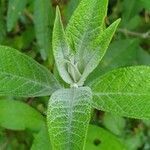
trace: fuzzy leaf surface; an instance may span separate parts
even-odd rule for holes
[[[150,67],[146,66],[140,66],[138,67],[132,67],[117,69],[113,71],[102,76],[94,81],[93,82],[90,86],[93,92],[93,107],[104,111],[113,113],[119,115],[129,117],[141,119],[150,119],[150,71]]]
[[[118,20],[111,24],[107,29],[103,31],[101,35],[95,40],[95,39],[90,42],[89,41],[89,45],[87,45],[86,49],[88,49],[91,51],[86,51],[87,55],[85,56],[84,54],[85,59],[83,63],[85,67],[81,77],[79,81],[79,85],[83,83],[91,72],[97,67],[100,61],[103,57],[111,41],[113,36],[120,21],[120,19],[118,19]]]
[[[51,73],[44,67],[39,64],[31,58],[27,56],[12,48],[11,48],[4,46],[0,46],[0,95],[8,95],[25,97],[29,97],[42,96],[51,95],[52,93],[53,92],[59,88],[59,85]]]
[[[66,37],[65,39],[65,34],[63,26],[61,19],[61,17],[60,12],[58,7],[57,6],[56,13],[56,17],[54,25],[53,34],[53,52],[57,68],[58,68],[59,73],[61,77],[66,83],[71,84],[73,81],[70,76],[67,70],[67,63],[69,56],[69,48],[67,44]]]
[[[50,99],[48,107],[48,114],[47,119],[50,137],[53,149],[56,150],[60,149],[63,150],[70,150],[70,149],[74,150],[79,149],[79,150],[84,148],[86,135],[87,133],[88,126],[90,119],[92,97],[92,94],[90,88],[86,87],[82,87],[80,88],[62,89],[57,91],[53,93]]]
[[[82,0],[73,14],[66,29],[66,35],[71,46],[73,46],[75,51],[83,51],[83,47],[92,39],[95,37],[97,37],[102,29],[104,18],[106,17],[107,11],[108,0],[98,0],[92,1],[86,0]]]
[[[92,55],[92,59],[96,54],[99,49],[98,47],[96,53],[94,48],[94,50],[89,46],[91,41],[98,37],[103,30],[104,24],[104,20],[107,14],[107,10],[108,0],[96,0],[94,1],[82,0],[77,8],[73,14],[67,26],[66,31],[66,36],[70,46],[72,49],[76,54],[75,58],[78,63],[78,66],[81,73],[83,73],[84,70]],[[89,69],[91,73],[92,70]]]

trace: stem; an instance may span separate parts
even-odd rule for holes
[[[121,28],[117,30],[117,31],[126,35],[138,37],[146,39],[146,38],[150,38],[150,31],[144,32],[146,33],[141,33],[128,30],[124,28],[124,29]]]

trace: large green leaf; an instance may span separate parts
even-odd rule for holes
[[[138,67],[131,67],[118,69],[104,75],[94,81],[91,85],[91,86],[93,93],[94,98],[93,99],[93,107],[94,107],[101,110],[113,113],[123,116],[136,118],[143,119],[150,119],[150,71],[150,67],[142,66]]]
[[[17,130],[21,130],[28,129],[34,131],[39,131],[44,122],[44,119],[41,114],[31,107],[24,103],[12,100],[0,100],[0,126],[8,129]]]
[[[15,26],[17,21],[26,5],[27,1],[28,0],[9,0],[8,6],[7,19],[7,30],[10,31],[11,31],[14,26]]]
[[[51,96],[48,107],[47,121],[48,123],[49,133],[53,149],[56,150],[60,149],[63,150],[70,149],[75,150],[77,149],[82,150],[85,144],[85,142],[86,134],[90,118],[91,109],[92,95],[90,88],[86,87],[82,87],[80,88],[62,89],[57,91]]]
[[[51,95],[59,86],[57,82],[54,78],[52,74],[45,68],[27,56],[26,56],[22,54],[16,50],[15,49],[4,46],[0,46],[0,95],[9,95],[26,97],[35,96],[42,96]]]
[[[100,127],[98,127],[94,125],[90,125],[89,128],[87,136],[86,147],[85,149],[88,150],[113,150],[111,149],[118,150],[124,150],[126,149],[124,144],[119,141],[119,139],[112,134]]]
[[[50,65],[54,64],[53,63],[53,57],[51,43],[52,45],[52,38],[51,40],[52,34],[53,16],[52,4],[50,2],[52,1],[48,0],[34,0],[34,18],[35,30],[37,41],[42,58],[43,58],[45,61],[48,57]]]
[[[54,25],[53,34],[53,42],[52,40],[53,46],[53,51],[56,64],[60,75],[65,82],[70,84],[74,82],[73,81],[70,76],[67,69],[67,62],[69,58],[69,48],[66,41],[65,36],[64,30],[63,28],[63,24],[62,24],[60,12],[58,6],[56,12],[56,17]]]

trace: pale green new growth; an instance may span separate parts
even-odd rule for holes
[[[56,17],[53,34],[53,48],[55,59],[58,69],[60,75],[64,81],[70,84],[76,83],[78,86],[82,86],[87,77],[97,66],[104,55],[120,21],[120,19],[115,22],[106,29],[104,31],[104,20],[106,16],[107,12],[107,8],[108,2],[107,0],[100,0],[92,1],[82,0],[74,14],[71,19],[65,31],[64,31],[58,7],[56,13]],[[85,13],[86,10],[89,13]],[[66,31],[66,36],[65,34]],[[67,37],[67,42],[66,40]]]
[[[110,43],[113,36],[120,21],[120,19],[119,19],[116,21],[100,34],[101,35],[92,41],[90,41],[88,46],[87,49],[89,48],[90,52],[85,52],[89,55],[85,65],[83,73],[78,83],[80,85],[84,82],[90,73],[96,68],[103,57]]]
[[[12,48],[7,47],[3,46],[0,46],[0,95],[9,95],[25,97],[45,96],[49,95],[57,89],[59,88],[59,85],[50,72],[44,67],[39,64],[31,58],[22,54],[18,51]]]
[[[69,61],[69,57],[70,53],[69,52],[69,48],[66,41],[65,34],[63,27],[62,20],[61,22],[61,17],[60,13],[59,8],[57,8],[56,15],[55,24],[54,22],[53,37],[53,52],[55,60],[59,73],[62,78],[66,83],[71,84],[73,83],[73,81],[67,70],[67,62]]]
[[[85,142],[86,134],[88,127],[88,126],[90,119],[92,97],[92,94],[90,88],[86,87],[82,87],[80,88],[62,89],[57,91],[54,93],[52,95],[49,102],[48,109],[47,120],[49,129],[49,133],[51,140],[52,146],[54,150],[60,150],[58,149],[65,150],[82,150],[84,146]]]
[[[150,119],[150,67],[142,66],[140,67],[131,67],[118,69],[106,74],[106,75],[102,76],[93,82],[90,86],[93,92],[93,107],[105,111],[115,113],[122,116],[137,118],[144,119]]]

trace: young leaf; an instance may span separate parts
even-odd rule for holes
[[[42,96],[51,95],[55,90],[59,88],[59,86],[57,82],[54,78],[52,74],[45,68],[27,56],[26,56],[22,54],[16,50],[15,49],[4,46],[0,46],[0,95],[8,95],[25,97],[38,96]]]
[[[89,47],[89,43],[99,36],[103,30],[104,22],[105,16],[106,18],[107,10],[108,0],[98,0],[92,1],[86,0],[82,0],[72,16],[66,29],[66,36],[71,47],[76,53],[76,61],[78,62],[78,66],[81,73],[82,73],[85,67],[91,58],[91,56],[95,56],[97,52],[92,52],[94,51],[93,48]],[[99,49],[98,47],[97,51]]]
[[[53,14],[52,5],[50,0],[34,0],[34,20],[35,30],[37,41],[41,55],[44,60],[48,59],[51,66],[53,63],[53,57],[51,44],[52,40],[51,38],[52,36],[52,27],[51,27],[53,24]]]
[[[39,131],[41,127],[44,123],[44,119],[40,113],[35,110],[31,107],[24,103],[12,100],[0,100],[0,126],[8,129],[15,130],[23,130],[28,129],[32,131]]]
[[[112,147],[115,150],[126,150],[125,145],[122,143],[121,142],[117,137],[100,127],[94,125],[90,125],[89,128],[87,136],[86,146],[85,149],[88,150],[112,150]]]
[[[103,57],[110,43],[113,36],[120,21],[120,19],[119,19],[112,24],[105,30],[104,30],[98,38],[94,39],[94,41],[92,40],[89,45],[87,45],[86,49],[90,48],[89,49],[92,51],[88,52],[86,50],[87,55],[90,55],[87,57],[86,55],[87,59],[86,57],[83,63],[82,61],[83,65],[85,62],[85,68],[79,82],[78,83],[79,85],[83,83],[86,79],[89,74],[96,68],[100,61]]]
[[[131,67],[118,69],[106,74],[106,75],[102,76],[94,81],[91,85],[91,90],[92,88],[94,98],[93,99],[93,107],[94,107],[101,110],[113,113],[123,116],[142,119],[150,119],[150,108],[149,110],[150,104],[150,67],[142,66],[138,67]]]
[[[56,13],[56,17],[54,25],[53,34],[53,42],[52,40],[53,46],[53,51],[56,64],[60,75],[65,82],[69,84],[73,83],[73,81],[70,76],[67,70],[67,62],[69,58],[69,48],[66,41],[65,36],[64,30],[63,28],[63,24],[62,24],[60,12],[58,7],[57,6]]]
[[[66,29],[66,35],[68,39],[70,45],[74,44],[74,49],[76,52],[85,50],[81,47],[83,47],[92,39],[96,37],[99,35],[103,25],[104,19],[106,17],[107,11],[108,0],[98,0],[92,1],[86,0],[82,0],[77,8],[73,14]]]
[[[7,20],[7,30],[10,31],[11,31],[16,24],[18,19],[20,16],[27,3],[27,0],[10,0],[8,1],[8,5]]]
[[[86,134],[90,118],[91,108],[92,94],[90,88],[86,87],[82,87],[80,88],[62,89],[57,91],[54,93],[52,95],[49,102],[48,109],[47,119],[49,131],[50,139],[51,139],[52,147],[55,149],[70,149],[75,150],[77,149],[82,150],[84,146],[85,142]]]

